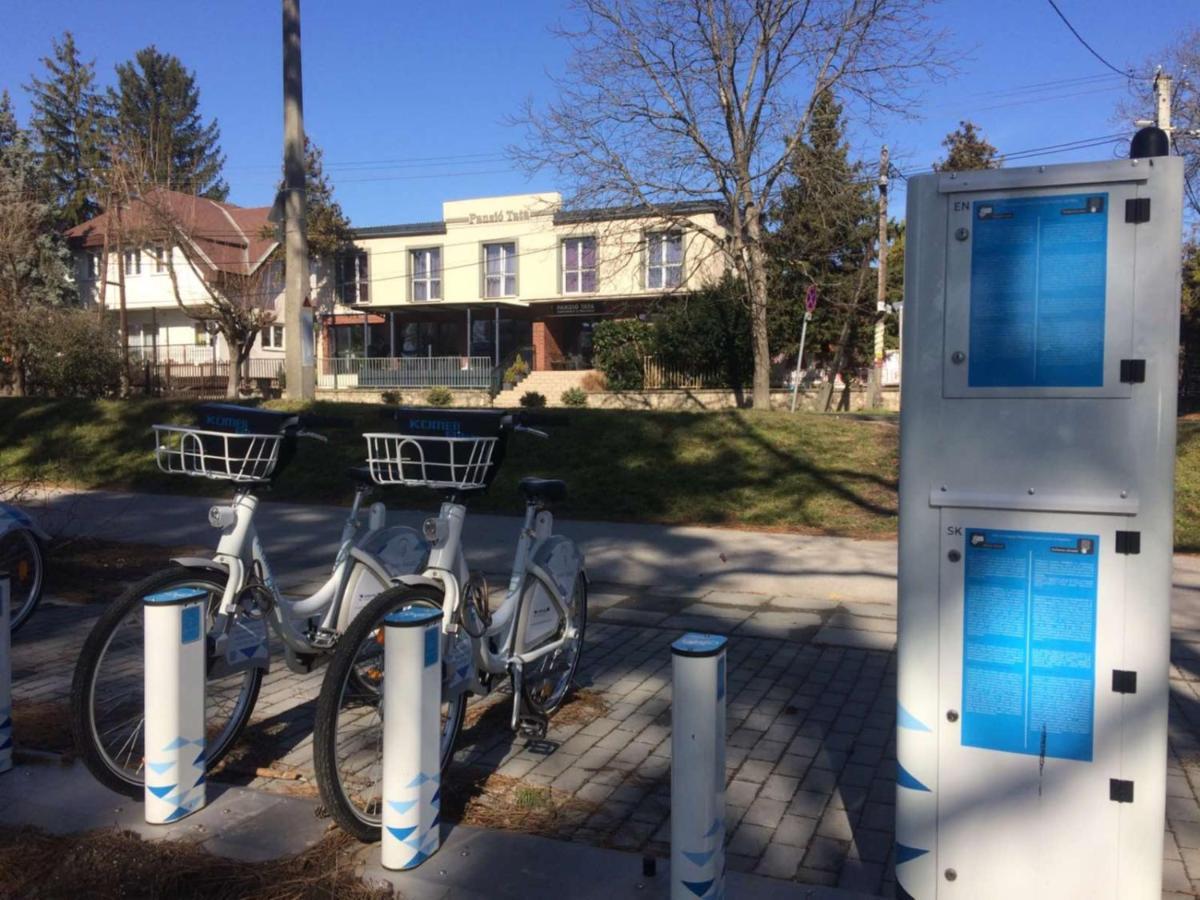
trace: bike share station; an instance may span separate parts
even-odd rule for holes
[[[1095,163],[935,174],[909,180],[901,434],[896,853],[897,895],[914,898],[1063,897],[1158,898],[1163,867],[1181,227],[1182,162],[1159,156]]]

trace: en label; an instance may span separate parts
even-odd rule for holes
[[[971,249],[968,379],[969,387],[1099,387],[1103,385],[1107,259],[1108,194],[1098,193],[974,201],[974,232]]]
[[[963,665],[961,743],[966,746],[1090,762],[1093,748],[1098,536],[1090,535],[966,528],[965,543]]]

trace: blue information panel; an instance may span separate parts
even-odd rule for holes
[[[965,564],[962,719],[961,740],[965,746],[1067,759],[1091,761],[1093,745],[1098,536],[1092,535],[970,529],[966,529]]]
[[[1108,199],[1107,193],[978,200],[973,205],[974,232],[971,253],[968,383],[969,387],[1099,387],[1103,385]]]

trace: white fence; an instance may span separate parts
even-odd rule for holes
[[[416,388],[442,386],[454,389],[483,389],[488,387],[493,365],[492,358],[487,356],[465,357],[449,357],[355,358],[328,357],[319,359],[317,367],[317,386],[326,389],[363,389],[374,390],[398,388]]]

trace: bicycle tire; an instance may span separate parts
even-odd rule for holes
[[[77,751],[94,778],[111,790],[135,798],[144,796],[144,775],[139,771],[145,755],[140,752],[140,720],[121,749],[128,745],[127,757],[132,767],[119,766],[103,745],[95,713],[97,676],[121,624],[127,625],[120,638],[131,647],[119,687],[113,692],[122,698],[118,708],[136,718],[144,693],[144,672],[138,658],[141,638],[140,629],[132,620],[141,612],[144,597],[149,594],[184,586],[201,586],[210,590],[209,617],[220,599],[226,577],[210,570],[176,566],[151,575],[131,587],[105,609],[85,640],[73,677],[71,693],[71,728]],[[263,676],[261,668],[246,669],[226,725],[206,750],[206,769],[211,770],[228,753],[247,724],[257,699]],[[206,695],[206,719],[211,713],[215,698],[223,697],[228,691],[213,691],[214,680],[210,678]]]
[[[342,776],[338,736],[340,716],[348,682],[358,678],[357,669],[365,642],[377,642],[376,634],[387,614],[409,606],[424,605],[440,609],[444,594],[439,588],[400,586],[382,592],[357,614],[350,626],[339,639],[323,680],[316,711],[313,739],[314,770],[324,807],[343,830],[364,842],[379,841],[381,831],[381,818],[361,809],[349,795]],[[445,771],[452,757],[465,716],[467,694],[463,691],[444,713],[440,767]],[[372,734],[368,733],[361,745],[368,754],[373,752],[381,760],[382,746],[381,720],[376,713],[374,719],[380,722],[378,741],[372,745]],[[381,785],[381,768],[379,778],[372,782],[372,776],[355,773],[369,790]],[[368,711],[362,732],[372,728],[371,715]],[[370,704],[370,698],[364,695],[360,697],[364,705]],[[371,794],[363,803],[369,806],[373,799]],[[382,668],[382,653],[378,653],[378,662]]]
[[[38,605],[43,593],[45,569],[43,552],[40,541],[33,532],[25,528],[15,528],[0,535],[0,571],[8,570],[10,578],[10,633],[15,633],[30,617]],[[31,570],[23,574],[20,570],[22,552],[26,557],[25,562]],[[28,586],[21,597],[17,597],[21,584],[27,582]],[[15,548],[11,554],[6,548],[11,545]],[[12,571],[15,565],[18,571]]]
[[[538,693],[538,669],[534,668],[524,673],[522,684],[522,697],[527,706],[543,716],[550,716],[561,706],[569,694],[582,656],[587,620],[587,580],[581,571],[572,592],[572,607],[579,610],[578,637],[561,690],[555,690],[546,695]],[[559,657],[561,649],[534,662],[541,669],[552,666]],[[529,591],[536,582],[531,579],[524,590]],[[530,603],[523,597],[523,611],[529,608]],[[524,627],[524,616],[517,627]]]

